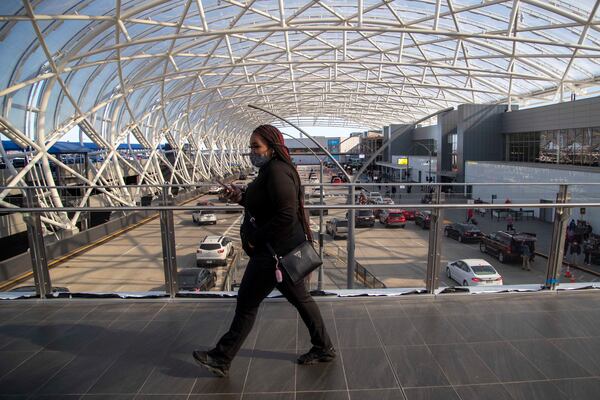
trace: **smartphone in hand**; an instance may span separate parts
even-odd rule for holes
[[[227,192],[231,192],[231,187],[224,183],[220,180],[219,179],[215,179],[218,184],[223,187],[223,189]]]

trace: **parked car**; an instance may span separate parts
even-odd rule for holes
[[[305,205],[321,205],[320,201],[318,200],[309,200],[305,202]],[[309,215],[314,216],[319,216],[320,214],[320,210],[311,209],[310,211],[309,209]],[[326,209],[323,210],[323,214],[324,216],[328,215],[328,210]],[[327,202],[323,201],[323,205],[326,205],[326,203]]]
[[[480,251],[491,255],[497,257],[500,262],[504,263],[511,260],[516,260],[520,259],[521,251],[521,245],[524,243],[529,247],[531,256],[529,260],[533,261],[535,254],[535,243],[537,239],[535,234],[529,233],[510,233],[503,231],[498,231],[490,234],[481,236],[480,247]]]
[[[179,288],[180,290],[191,291],[207,291],[214,287],[216,282],[216,272],[203,268],[186,268],[178,271],[177,276]]]
[[[370,203],[375,204],[382,204],[383,202],[383,198],[380,192],[373,191],[368,194],[368,199]]]
[[[348,232],[348,219],[342,219],[334,218],[326,222],[326,233],[331,235],[335,239],[341,236],[346,236]]]
[[[416,225],[420,226],[424,229],[428,229],[430,228],[431,216],[431,212],[429,211],[416,211],[415,214],[414,220]]]
[[[238,179],[241,180],[245,180],[247,179],[247,175],[243,173],[240,173]]]
[[[498,285],[503,285],[503,277],[497,272],[493,266],[483,259],[463,259],[447,263],[446,272],[447,276],[463,286],[475,286]]]
[[[403,214],[402,210],[394,209],[390,209],[388,210],[382,210],[379,216],[379,221],[387,227],[398,226],[404,229],[406,224],[406,219]]]
[[[446,225],[444,229],[444,235],[455,239],[459,242],[479,242],[482,234],[479,228],[473,224],[461,223],[451,223],[453,224]]]
[[[375,217],[372,210],[357,210],[355,213],[355,226],[358,227],[373,227],[375,223]],[[348,216],[346,213],[346,217]]]
[[[206,236],[200,244],[196,252],[196,258],[197,266],[201,267],[204,266],[227,265],[227,258],[235,253],[232,241],[229,237],[223,236]]]
[[[240,205],[236,203],[232,203],[228,201],[225,204],[226,208],[227,207],[229,208],[225,210],[225,213],[239,213],[243,212],[243,209],[241,208],[236,208]]]
[[[217,224],[217,219],[216,215],[213,211],[209,210],[199,210],[201,211],[197,211],[193,212],[192,216],[193,222],[199,225],[206,224]]]
[[[333,176],[330,183],[335,184],[339,184],[343,183],[342,179],[341,178],[337,176]]]
[[[416,211],[411,209],[401,209],[402,212],[407,221],[410,220],[414,220]]]
[[[36,287],[32,285],[30,286],[22,286],[11,289],[10,292],[36,292]],[[66,287],[52,287],[51,289],[51,293],[70,293],[70,290]]]
[[[310,197],[320,197],[321,195],[321,187],[316,187],[314,188],[313,188],[310,194]],[[323,188],[323,197],[327,196],[326,195],[326,192]]]
[[[220,194],[223,188],[222,187],[217,185],[214,185],[209,187],[208,194]]]

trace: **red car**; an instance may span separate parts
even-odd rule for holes
[[[401,211],[404,216],[406,219],[407,220],[414,220],[415,218],[415,210],[411,210],[403,209]]]
[[[331,183],[335,184],[339,184],[343,183],[341,178],[337,177],[333,177],[331,181]]]
[[[402,228],[404,228],[406,224],[406,219],[403,214],[402,210],[394,209],[388,210],[382,210],[379,215],[379,219],[380,223],[384,224],[386,228],[393,226],[399,226]]]

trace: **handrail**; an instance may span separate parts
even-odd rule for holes
[[[458,187],[471,186],[516,186],[525,184],[529,186],[558,186],[562,185],[577,186],[600,186],[600,182],[517,182],[511,183],[499,182],[448,183],[387,182],[345,182],[336,184],[332,183],[309,183],[301,184],[301,186],[314,187],[319,186],[340,188],[354,186],[409,186],[413,187],[418,186],[437,187],[454,186]],[[193,184],[155,184],[133,185],[71,185],[49,186],[39,186],[35,185],[27,186],[0,186],[0,190],[9,189],[27,190],[28,189],[48,189],[52,188],[63,189],[109,188],[164,188],[176,187],[179,188],[192,188],[216,186],[215,182],[200,182]]]
[[[308,205],[304,207],[309,210],[346,210],[350,209],[355,210],[382,209],[402,209],[406,208],[417,209],[460,209],[477,208],[492,209],[515,208],[553,208],[557,207],[572,208],[600,207],[600,202],[582,202],[578,203],[513,203],[507,204],[503,203],[495,204],[488,203],[478,204],[463,203],[459,204],[425,204],[421,203],[409,204],[397,204],[389,205],[385,204],[377,205],[351,205],[347,204],[337,205]],[[57,212],[96,211],[96,212],[121,211],[159,211],[164,210],[181,211],[204,210],[213,210],[218,211],[231,210],[242,211],[244,207],[238,206],[125,206],[123,207],[63,207],[31,208],[27,207],[19,208],[0,208],[0,214],[5,213],[34,213]]]

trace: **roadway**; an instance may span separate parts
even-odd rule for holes
[[[164,290],[164,273],[160,225],[160,218],[154,218],[148,222],[119,235],[101,245],[92,248],[84,253],[69,259],[49,271],[53,287],[66,287],[72,292],[134,292]],[[197,225],[192,222],[192,211],[176,211],[172,214],[174,219],[177,262],[178,269],[196,267],[195,253],[200,242],[206,235],[229,235],[234,241],[236,250],[239,251],[239,228],[242,213],[217,213],[218,223],[214,225]],[[216,201],[216,195],[205,195],[196,201],[203,200]],[[33,278],[19,285],[20,286],[33,285]]]

